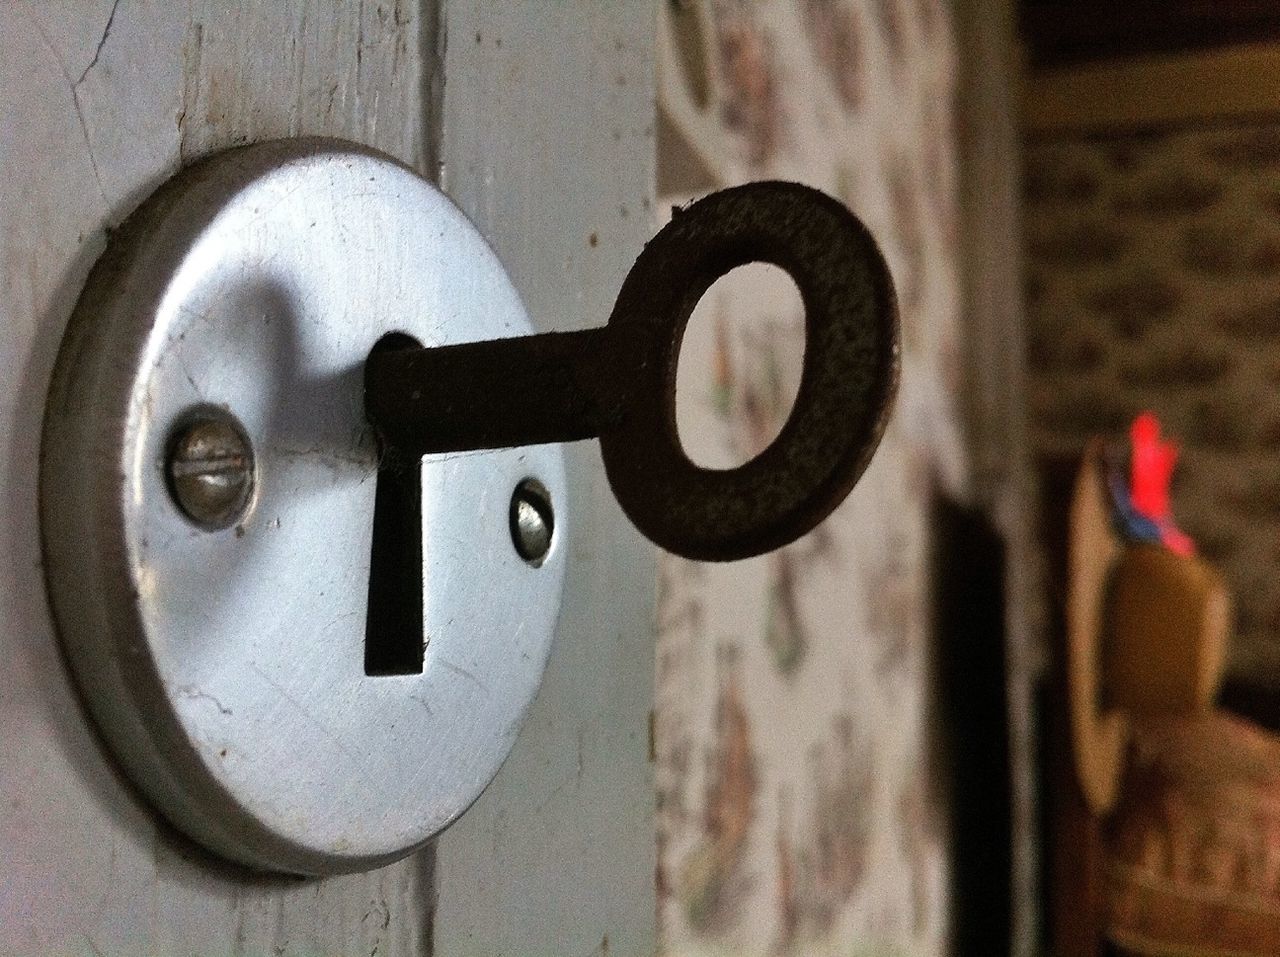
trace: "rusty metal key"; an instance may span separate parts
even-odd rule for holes
[[[365,367],[366,413],[394,458],[599,438],[607,477],[623,510],[642,533],[670,552],[701,560],[735,560],[774,550],[809,532],[851,491],[878,445],[897,386],[899,351],[897,307],[890,273],[869,231],[845,206],[816,190],[792,183],[762,182],[719,191],[687,207],[649,241],[626,277],[607,325],[593,329],[442,346],[376,350]],[[774,264],[789,274],[799,290],[805,313],[805,347],[800,385],[792,411],[775,441],[751,461],[725,471],[698,467],[687,457],[679,441],[675,416],[676,369],[684,329],[696,303],[719,277],[751,261]]]

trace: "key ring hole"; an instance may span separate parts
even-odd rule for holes
[[[898,326],[892,279],[868,229],[841,203],[811,188],[792,183],[766,182],[721,191],[678,213],[645,248],[623,284],[609,326],[635,325],[650,332],[653,344],[624,419],[599,437],[609,483],[626,514],[651,540],[685,557],[715,560],[746,558],[794,541],[830,513],[857,481],[880,439],[898,376]],[[675,392],[683,329],[698,302],[715,281],[739,266],[757,261],[775,264],[794,280],[804,305],[804,365],[793,407],[775,439],[747,464],[725,470],[702,469],[685,454],[677,429]]]
[[[700,298],[683,331],[676,360],[675,421],[680,447],[691,463],[702,469],[725,471],[737,468],[756,458],[777,439],[793,410],[801,381],[805,348],[804,307],[798,286],[786,270],[763,260],[732,268],[713,283]]]

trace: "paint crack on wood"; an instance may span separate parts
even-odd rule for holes
[[[84,69],[79,78],[71,87],[72,97],[77,115],[85,140],[88,157],[98,189],[104,201],[107,200],[82,105],[79,90],[93,68],[97,65],[114,23],[120,0],[115,0],[110,12],[101,37],[89,63]]]
[[[93,148],[89,130],[79,97],[78,88],[84,77],[79,81],[72,81],[70,74],[65,61],[38,19],[28,11],[28,18],[58,65],[60,71],[68,86],[87,154],[98,190],[105,204],[106,196]],[[86,70],[85,75],[97,59],[97,55]],[[103,41],[107,38],[104,32]]]
[[[182,103],[176,122],[179,137],[180,149],[185,155],[184,147],[188,114],[197,100],[200,90],[200,73],[204,33],[203,23],[196,22],[189,28],[183,47],[183,77]]]
[[[109,36],[120,4],[120,0],[115,0],[110,12],[101,37],[98,42],[91,60],[73,86],[77,87],[83,83],[91,70],[97,65],[106,42]]]

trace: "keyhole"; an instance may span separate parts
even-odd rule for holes
[[[365,643],[365,674],[371,676],[420,674],[423,670],[425,642],[423,626],[423,571],[421,457],[404,455],[393,448],[384,448],[376,481]],[[419,342],[405,333],[388,333],[375,344],[372,352],[421,347]]]

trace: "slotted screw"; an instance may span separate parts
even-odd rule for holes
[[[184,515],[201,528],[211,531],[225,529],[239,522],[247,509],[254,486],[254,462],[252,448],[242,429],[228,414],[199,413],[180,429],[170,444],[166,464],[166,474],[172,497]]]

